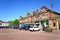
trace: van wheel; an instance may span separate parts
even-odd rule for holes
[[[34,30],[33,30],[34,32],[36,31]]]
[[[33,32],[33,30],[29,30],[32,32]]]

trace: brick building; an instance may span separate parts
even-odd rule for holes
[[[1,20],[0,21],[0,27],[9,26],[7,27],[12,26],[12,21],[4,22]]]
[[[2,20],[0,20],[0,27],[2,24]]]
[[[50,9],[49,9],[44,6],[42,6],[40,12],[37,11],[39,10],[34,11],[31,15],[29,12],[25,18],[21,16],[20,17],[20,25],[25,24],[27,24],[28,25],[37,23],[43,25],[45,24],[46,27],[47,25],[53,29],[60,29],[60,13],[58,13],[52,10],[54,8]]]

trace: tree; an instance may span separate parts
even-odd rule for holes
[[[12,26],[20,27],[19,26],[19,20],[17,19],[15,19],[12,24]]]

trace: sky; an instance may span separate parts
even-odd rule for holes
[[[33,11],[35,10],[39,10],[40,12],[40,8],[43,6],[44,6],[50,9],[50,7],[51,9],[50,4],[53,4],[54,9],[53,7],[54,11],[55,11],[59,13],[60,13],[60,0],[0,0],[0,20],[7,21],[11,21],[15,19],[20,19],[20,15],[21,16],[25,17],[28,12],[32,14]]]

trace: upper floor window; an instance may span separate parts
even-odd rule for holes
[[[29,22],[29,19],[26,20]]]
[[[36,19],[37,22],[39,20],[39,16],[37,16]]]
[[[42,19],[45,19],[46,18],[46,14],[44,13],[43,12]]]

